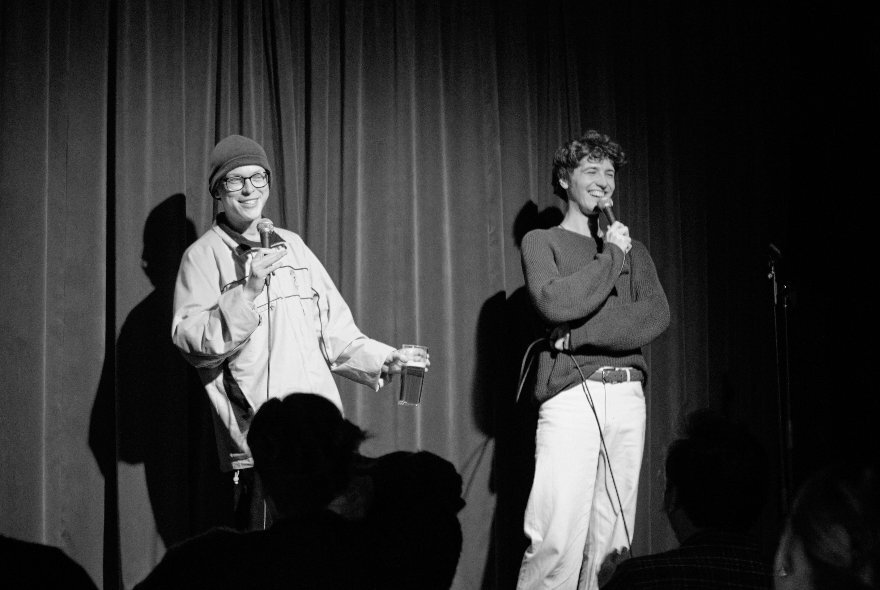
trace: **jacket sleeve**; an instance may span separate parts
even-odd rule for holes
[[[522,263],[526,286],[533,304],[541,319],[551,325],[581,320],[598,310],[611,293],[624,262],[624,253],[616,246],[609,247],[604,252],[596,254],[593,260],[570,275],[562,276],[557,265],[556,256],[547,239],[545,232],[539,230],[528,233],[522,240]]]
[[[646,248],[638,243],[632,251],[631,275],[633,298],[615,291],[605,302],[597,312],[578,325],[574,326],[570,333],[570,348],[576,352],[585,347],[598,348],[615,352],[635,350],[651,342],[667,328],[670,320],[670,312],[667,299],[658,278],[655,266]]]
[[[308,247],[302,244],[306,254],[313,278],[313,286],[317,293],[324,354],[332,372],[356,382],[377,390],[384,384],[381,378],[382,369],[386,358],[394,348],[365,336],[356,325],[349,307],[344,300],[324,267]]]
[[[192,247],[184,254],[179,270],[175,288],[172,328],[172,339],[187,360],[197,368],[211,368],[219,365],[246,343],[259,324],[259,316],[253,303],[243,296],[243,282],[235,283],[221,293],[220,272],[212,250]]]

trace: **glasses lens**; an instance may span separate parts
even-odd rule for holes
[[[240,177],[229,177],[224,180],[225,187],[229,191],[236,191],[242,189],[244,185],[244,180]]]
[[[261,188],[267,185],[268,181],[268,173],[256,173],[250,177],[250,181],[255,188]]]

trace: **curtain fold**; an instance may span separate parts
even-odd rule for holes
[[[1,268],[5,304],[2,312],[3,408],[0,412],[0,462],[7,482],[3,487],[0,533],[62,546],[94,574],[100,571],[103,547],[103,481],[88,447],[89,409],[101,368],[105,325],[107,173],[106,158],[108,28],[105,3],[96,2],[82,7],[65,2],[46,3],[3,3],[0,68],[4,82],[0,97],[0,118],[3,134],[0,162],[4,232],[2,244],[7,254]]]

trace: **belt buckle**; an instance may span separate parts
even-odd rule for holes
[[[628,367],[622,368],[610,367],[608,368],[602,368],[602,382],[605,383],[612,383],[610,384],[632,381],[632,376],[631,369]],[[625,372],[626,378],[624,379],[609,381],[606,376],[609,373],[615,373],[617,372]]]
[[[610,381],[607,379],[607,375],[617,370],[612,367],[604,367],[601,369],[602,383],[604,384],[611,383],[615,383],[614,381]]]

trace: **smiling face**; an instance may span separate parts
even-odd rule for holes
[[[568,175],[568,179],[559,179],[559,184],[566,192],[570,206],[577,206],[583,215],[593,215],[598,213],[597,205],[600,201],[611,197],[615,188],[615,169],[613,163],[606,158],[599,161],[584,157],[580,161],[577,167]]]
[[[256,189],[248,178],[254,174],[265,171],[263,167],[258,165],[248,165],[234,168],[224,178],[238,177],[246,179],[242,188],[235,191],[227,191],[222,181],[218,185],[219,197],[223,205],[227,221],[231,227],[242,234],[249,234],[253,235],[256,231],[256,224],[262,217],[262,212],[269,195],[269,185]]]

